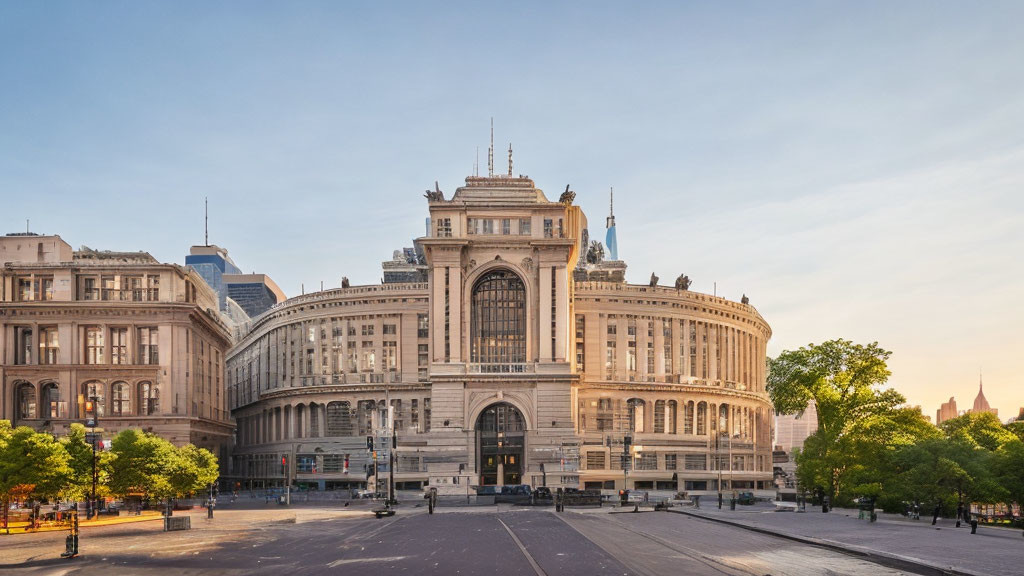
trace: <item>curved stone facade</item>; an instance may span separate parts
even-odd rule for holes
[[[391,417],[397,439],[394,477],[401,488],[425,483],[458,491],[479,484],[527,484],[571,487],[702,490],[768,488],[771,481],[771,404],[764,389],[769,326],[752,306],[678,288],[585,280],[586,217],[569,199],[551,203],[526,177],[470,177],[449,201],[439,191],[427,197],[432,221],[428,236],[416,240],[427,282],[341,288],[290,299],[258,318],[227,358],[228,397],[237,425],[236,448],[228,475],[242,485],[280,485],[291,482],[326,488],[363,488],[375,454],[367,449],[367,436],[374,436],[380,464],[387,453],[380,436]]]

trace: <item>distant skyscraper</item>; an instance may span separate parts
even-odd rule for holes
[[[242,274],[242,272],[235,264],[228,255],[228,251],[215,245],[203,245],[201,246],[192,246],[189,254],[185,259],[185,264],[196,270],[199,274],[217,294],[219,310],[223,312],[226,308],[225,301],[227,294],[223,280],[223,274]]]
[[[981,413],[988,412],[998,417],[998,409],[992,409],[989,404],[983,393],[983,387],[981,377],[979,374],[979,392],[975,399],[971,413]]]
[[[945,421],[959,416],[955,399],[951,397],[948,402],[941,404],[940,408],[937,410],[936,425],[938,425]]]
[[[618,261],[616,232],[615,225],[615,219],[613,211],[613,189],[610,192],[610,206],[609,215],[606,220],[606,225],[607,229],[605,242],[608,254],[608,259],[615,261]]]
[[[812,400],[803,412],[797,414],[781,415],[776,415],[776,445],[788,453],[792,452],[796,448],[802,448],[805,440],[812,434],[816,432],[818,427],[818,418],[815,404]]]

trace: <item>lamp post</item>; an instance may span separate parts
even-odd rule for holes
[[[98,408],[96,403],[98,398],[95,393],[88,398],[85,404],[86,420],[86,426],[90,428],[90,437],[92,448],[92,485],[91,498],[87,510],[87,518],[91,518],[94,514],[96,506],[97,476],[97,467],[96,430],[98,419]]]

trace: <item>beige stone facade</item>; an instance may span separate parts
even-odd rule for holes
[[[191,442],[227,458],[232,429],[223,380],[223,361],[230,345],[228,332],[218,317],[215,294],[195,272],[175,264],[161,264],[144,252],[122,253],[84,249],[76,252],[57,236],[19,235],[0,237],[0,418],[61,435],[72,422],[84,422],[84,400],[96,396],[103,436],[108,439],[122,429],[131,427],[152,431],[178,444]]]
[[[230,473],[237,482],[277,486],[291,480],[324,488],[363,487],[371,457],[365,442],[386,420],[390,405],[398,437],[396,481],[408,488],[424,484],[521,484],[602,488],[678,489],[716,490],[719,480],[736,488],[769,488],[772,476],[771,451],[773,413],[765,389],[765,347],[772,331],[752,306],[678,288],[588,280],[601,276],[580,274],[587,236],[587,219],[568,193],[554,203],[529,178],[508,176],[469,177],[450,200],[437,190],[427,195],[431,229],[416,244],[425,257],[426,281],[342,288],[289,299],[255,320],[249,333],[232,349],[227,361],[228,397],[239,430]],[[623,472],[623,440],[630,441]]]

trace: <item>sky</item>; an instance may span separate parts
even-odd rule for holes
[[[343,275],[357,285],[380,282],[380,262],[423,233],[427,207],[422,193],[436,182],[450,196],[478,162],[485,173],[490,119],[494,118],[497,168],[507,170],[507,146],[513,145],[516,173],[530,175],[552,200],[570,183],[589,219],[592,237],[603,238],[609,188],[614,187],[619,252],[632,282],[645,283],[653,270],[668,285],[682,272],[695,281],[691,289],[739,300],[744,293],[774,329],[769,354],[839,337],[892,350],[890,383],[933,418],[938,404],[955,395],[960,409],[971,407],[982,372],[986,396],[1004,420],[1024,406],[1024,196],[1024,4],[1018,2],[666,3],[182,2],[0,2],[0,231],[58,234],[75,247],[148,251],[161,261],[182,263],[191,245],[204,243],[203,201],[209,199],[209,242],[224,246],[242,270],[268,273],[288,295],[338,286]]]

